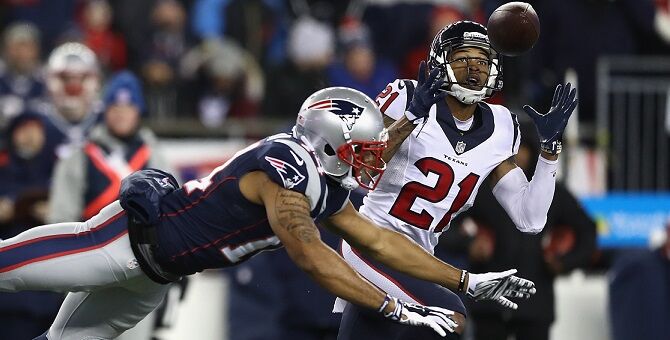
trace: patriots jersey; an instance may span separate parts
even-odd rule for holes
[[[157,248],[155,255],[157,262],[166,270],[174,274],[187,275],[206,269],[236,265],[261,251],[281,248],[281,242],[271,229],[264,206],[252,203],[243,196],[239,188],[239,181],[247,172],[262,171],[274,182],[286,189],[302,193],[309,199],[311,206],[311,216],[316,222],[340,211],[348,201],[349,193],[324,173],[311,147],[288,134],[278,134],[260,141],[240,151],[224,164],[216,168],[207,177],[185,183],[181,188],[164,197],[161,203],[161,219],[157,229]]]
[[[409,236],[426,249],[432,251],[441,233],[448,228],[451,220],[472,205],[479,187],[495,167],[518,152],[520,138],[517,117],[503,106],[479,102],[475,113],[472,127],[467,131],[460,131],[456,126],[453,115],[445,101],[441,101],[431,107],[430,116],[423,128],[417,127],[406,139],[390,161],[376,189],[368,194],[360,211],[378,224],[401,232]],[[377,97],[377,101],[385,115],[396,120],[402,117],[411,99],[416,80],[395,80]]]

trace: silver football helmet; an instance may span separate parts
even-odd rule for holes
[[[342,187],[352,190],[360,186],[371,190],[375,188],[386,166],[381,156],[386,146],[388,135],[384,126],[382,114],[372,99],[357,90],[344,87],[330,87],[318,91],[310,96],[303,104],[298,115],[296,124],[293,131],[295,137],[307,142],[313,147],[316,155],[325,173],[340,183]]]

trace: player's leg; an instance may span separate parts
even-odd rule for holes
[[[47,334],[48,340],[83,339],[115,339],[125,331],[133,327],[160,304],[170,286],[157,284],[144,276],[140,276],[118,285],[103,288],[89,292],[77,292],[68,294],[57,316]]]
[[[506,323],[501,314],[491,313],[492,314],[471,316],[471,321],[474,329],[473,336],[475,340],[507,340],[509,331]]]
[[[374,311],[359,307],[348,302],[342,314],[337,340],[343,340],[366,339],[387,339],[391,340],[396,339],[400,333],[406,326],[392,322],[384,318],[379,314]]]
[[[549,333],[551,322],[543,320],[515,320],[513,324],[515,331],[516,336],[516,340],[549,340]]]
[[[61,223],[33,228],[12,238],[0,241],[0,291],[41,290],[66,291],[85,291],[112,284],[131,278],[143,275],[134,257],[128,237],[125,213],[117,202],[106,207],[97,215],[86,222],[78,223]]]

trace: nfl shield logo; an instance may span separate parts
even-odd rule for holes
[[[463,141],[458,141],[455,147],[455,152],[460,155],[461,154],[465,151],[466,145]]]

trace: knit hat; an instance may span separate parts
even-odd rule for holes
[[[106,110],[113,105],[125,104],[135,106],[141,113],[145,113],[145,104],[139,79],[130,71],[122,71],[113,76],[107,83],[103,97],[104,110]]]

